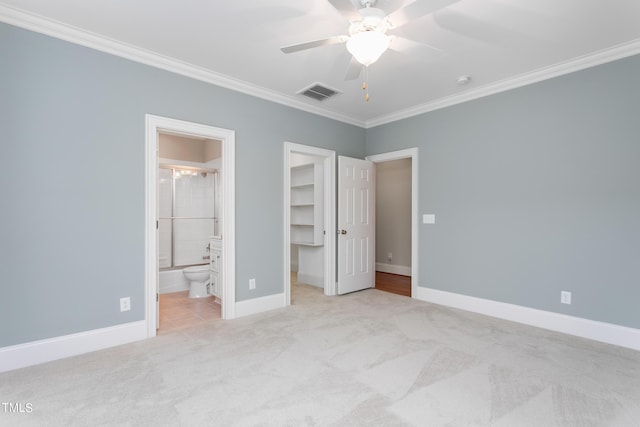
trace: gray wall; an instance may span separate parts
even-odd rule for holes
[[[437,224],[420,226],[420,285],[438,289],[640,328],[640,262],[640,142],[640,86],[634,83],[640,72],[640,57],[635,57],[369,130],[364,130],[0,23],[0,115],[3,191],[0,212],[0,347],[144,319],[144,114],[149,113],[236,130],[237,197],[237,301],[283,292],[283,275],[282,248],[282,142],[289,141],[331,149],[342,155],[358,157],[416,146],[420,148],[420,213],[436,213]],[[117,305],[121,296],[132,296],[132,311],[121,314]],[[572,290],[574,303],[570,307],[559,303],[559,290]],[[258,289],[249,292],[248,279],[255,276]]]
[[[568,75],[367,130],[367,155],[419,146],[419,213],[436,213],[436,225],[421,225],[419,230],[420,268],[420,286],[577,316],[636,328],[640,327],[640,109],[640,55]],[[573,305],[560,305],[560,290],[573,292]]]
[[[282,241],[283,141],[288,141],[335,150],[341,155],[364,157],[365,130],[269,102],[0,23],[0,121],[3,160],[0,175],[3,186],[0,219],[0,347],[136,321],[144,319],[145,117],[147,113],[236,130],[236,161],[237,301],[283,292],[284,281]],[[119,297],[131,296],[132,311],[119,313]],[[248,279],[256,277],[257,289],[249,292]]]
[[[376,245],[376,262],[391,265],[411,267],[411,209],[412,205],[411,196],[411,158],[376,163]],[[387,258],[389,253],[393,253],[391,262]]]

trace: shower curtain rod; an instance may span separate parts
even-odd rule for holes
[[[203,172],[214,173],[219,171],[218,169],[214,169],[197,167],[179,165],[165,164],[159,164],[159,167],[165,169],[178,169]]]

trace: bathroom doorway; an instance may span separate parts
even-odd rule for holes
[[[190,317],[195,321],[213,318],[233,319],[235,314],[235,131],[162,117],[146,115],[146,245],[145,268],[146,310],[147,335],[156,336],[157,327],[161,324],[160,316],[162,303],[168,306],[173,303],[185,307],[192,305],[191,313],[182,313],[183,320]],[[183,268],[194,267],[197,271],[204,269],[209,280],[196,279],[208,292],[212,283],[216,285],[218,298],[189,298],[194,280],[185,283]],[[175,276],[160,284],[161,272]],[[175,297],[182,293],[182,298],[168,298],[163,295]],[[215,252],[215,262],[211,264]]]
[[[217,287],[211,285],[210,270],[212,239],[220,239],[220,179],[222,163],[222,141],[208,138],[169,134],[160,132],[158,136],[158,261],[159,273],[158,287],[159,299],[158,334],[196,325],[212,319],[221,318],[220,296]],[[206,281],[191,281],[184,271],[200,271],[198,276]]]

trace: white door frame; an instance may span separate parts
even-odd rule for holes
[[[412,158],[411,175],[412,189],[411,196],[412,200],[411,217],[411,234],[412,238],[411,253],[411,294],[412,298],[417,298],[417,289],[419,281],[419,270],[418,265],[419,261],[418,250],[418,193],[418,147],[391,152],[368,156],[365,159],[377,163],[408,158]]]
[[[323,164],[324,168],[324,223],[325,234],[324,247],[324,294],[328,296],[336,295],[336,216],[335,193],[336,155],[335,151],[288,142],[284,142],[283,185],[284,248],[284,272],[286,305],[291,305],[291,277],[290,272],[291,264],[290,241],[290,168],[291,154],[296,153],[315,156],[324,158]]]
[[[158,146],[158,132],[179,135],[201,137],[222,141],[222,210],[221,214],[222,230],[222,286],[221,310],[223,319],[233,319],[235,315],[235,153],[235,131],[148,114],[145,117],[146,122],[145,167],[145,275],[145,317],[148,337],[156,336],[156,300],[158,271],[157,254],[157,238],[156,234],[158,213],[157,196]]]

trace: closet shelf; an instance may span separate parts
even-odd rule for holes
[[[319,247],[323,246],[323,243],[315,243],[308,241],[296,241],[292,240],[291,243],[294,244],[305,246]]]
[[[324,194],[323,187],[323,169],[322,165],[311,163],[290,168],[290,178],[291,196],[290,203],[291,215],[290,220],[291,242],[301,245],[310,246],[322,246],[324,242],[323,201]]]

